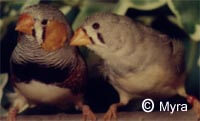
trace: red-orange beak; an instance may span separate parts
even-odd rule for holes
[[[34,27],[34,22],[35,24],[33,17],[31,16],[26,13],[25,13],[21,15],[20,16],[17,23],[15,30],[21,32],[22,32],[26,34],[31,35],[32,34],[32,30]]]
[[[70,45],[74,46],[78,46],[92,44],[92,43],[90,39],[86,33],[82,28],[80,28],[76,30],[75,33],[70,42]]]
[[[43,39],[42,37],[43,41],[41,45],[44,50],[48,51],[52,51],[57,49],[63,47],[64,44],[67,39],[67,29],[65,24],[55,20],[49,20],[46,26],[45,25],[45,30],[43,30],[44,37]],[[34,18],[26,13],[25,13],[21,15],[20,16],[17,23],[15,30],[21,32],[26,33],[24,34],[32,35],[32,30],[34,29],[34,25],[35,23]]]

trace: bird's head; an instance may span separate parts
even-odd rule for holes
[[[53,51],[64,46],[64,44],[71,36],[71,29],[65,19],[64,15],[57,9],[51,6],[43,4],[38,4],[40,5],[36,5],[30,6],[24,9],[20,15],[18,20],[17,23],[15,30],[26,36],[28,36],[34,38],[43,49],[49,51]]]
[[[97,13],[87,18],[84,22],[75,32],[75,33],[70,42],[70,45],[77,46],[85,46],[89,48],[98,54],[98,55],[103,56],[102,54],[108,53],[112,53],[118,51],[124,50],[129,43],[127,41],[129,38],[130,37],[125,34],[130,35],[130,29],[127,29],[128,24],[131,23],[131,19],[110,13]],[[126,22],[128,21],[129,23]]]

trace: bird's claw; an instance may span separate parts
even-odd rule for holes
[[[117,107],[114,103],[113,105],[111,105],[109,109],[106,113],[103,118],[103,121],[117,121]]]
[[[10,109],[8,114],[7,121],[16,121],[17,109],[13,108],[11,109]]]
[[[89,106],[85,105],[84,105],[82,109],[83,113],[83,121],[96,121],[96,116],[95,115],[91,110]]]
[[[187,99],[188,102],[194,106],[192,107],[195,112],[197,115],[198,120],[200,120],[200,101],[196,98],[192,96],[188,96]]]

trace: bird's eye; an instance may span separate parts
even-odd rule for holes
[[[48,21],[49,20],[45,19],[43,20],[42,20],[41,24],[44,25],[46,25]]]
[[[99,23],[95,23],[91,26],[95,29],[99,29],[100,26]]]

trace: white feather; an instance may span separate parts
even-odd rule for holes
[[[38,21],[36,21],[34,25],[34,26],[36,37],[37,40],[39,45],[41,45],[43,42],[42,35],[43,33],[43,29],[41,23]]]
[[[70,89],[65,88],[61,88],[57,86],[50,84],[45,84],[35,80],[31,80],[30,83],[23,83],[25,82],[16,83],[17,88],[21,94],[29,100],[38,103],[52,104],[65,103],[71,103],[75,98],[75,97],[70,90]]]

